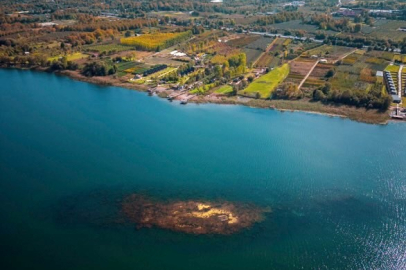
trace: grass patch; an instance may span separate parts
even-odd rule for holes
[[[104,44],[102,45],[94,45],[86,46],[83,48],[87,51],[93,51],[101,53],[104,52],[108,53],[126,51],[131,50],[132,48],[128,46],[126,46],[119,44]]]
[[[406,108],[406,97],[402,97],[402,107],[405,108]]]
[[[88,55],[78,52],[76,53],[70,54],[66,56],[68,62],[69,61],[73,61],[88,57]],[[48,58],[49,61],[52,61],[61,59],[63,57],[62,55],[58,55],[58,56]]]
[[[144,79],[149,80],[153,78],[159,78],[167,74],[176,70],[177,68],[172,67],[168,67],[164,69],[149,75]]]
[[[390,52],[383,52],[382,54],[382,58],[389,61],[393,61],[392,60],[394,56],[394,54]]]
[[[388,65],[385,69],[385,71],[394,72],[398,72],[400,67],[396,65]]]
[[[221,87],[215,91],[215,93],[222,94],[226,95],[227,94],[231,93],[233,90],[232,86],[228,85],[225,85]]]
[[[251,96],[259,94],[259,98],[270,98],[271,94],[275,89],[278,85],[280,83],[288,76],[289,72],[289,64],[284,64],[284,65],[273,70],[257,79],[249,85],[246,89],[239,91],[239,94]]]

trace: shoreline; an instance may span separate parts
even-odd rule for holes
[[[320,102],[312,102],[308,100],[269,100],[246,98],[241,99],[237,96],[230,97],[222,96],[215,100],[198,95],[197,99],[191,99],[188,103],[201,104],[209,103],[213,104],[234,105],[241,105],[255,108],[277,110],[281,112],[301,112],[345,119],[349,119],[357,122],[371,124],[385,125],[391,122],[400,122],[392,120],[386,112],[383,113],[376,110],[368,110],[364,108],[359,108],[342,105],[326,105]],[[67,77],[73,80],[89,83],[101,86],[113,86],[141,92],[146,92],[149,87],[144,85],[136,85],[125,81],[121,81],[117,78],[94,76],[96,77],[85,77],[76,71],[64,70],[65,71],[52,72],[53,74]],[[42,72],[48,72],[43,68],[1,67],[0,68],[5,69],[28,70]],[[157,94],[158,98],[163,98]]]

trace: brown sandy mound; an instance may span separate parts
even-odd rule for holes
[[[154,226],[175,231],[196,234],[231,234],[246,228],[251,227],[254,223],[262,221],[264,213],[269,210],[250,205],[246,205],[227,202],[187,201],[160,202],[144,196],[133,194],[124,199],[122,206],[123,212],[130,221],[135,223],[137,228],[150,227]]]

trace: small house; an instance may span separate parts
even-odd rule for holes
[[[396,103],[401,103],[401,98],[397,95],[392,95],[393,102]]]

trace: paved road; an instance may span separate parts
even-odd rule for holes
[[[398,73],[398,95],[401,100],[402,97],[402,73],[403,65],[400,65],[400,67]]]
[[[279,34],[275,34],[263,32],[249,32],[247,33],[253,34],[266,36],[277,37],[287,38],[300,40],[304,41],[308,39],[314,42],[319,43],[323,43],[324,41],[325,40],[320,40],[313,38],[304,37],[292,36],[288,36]]]

